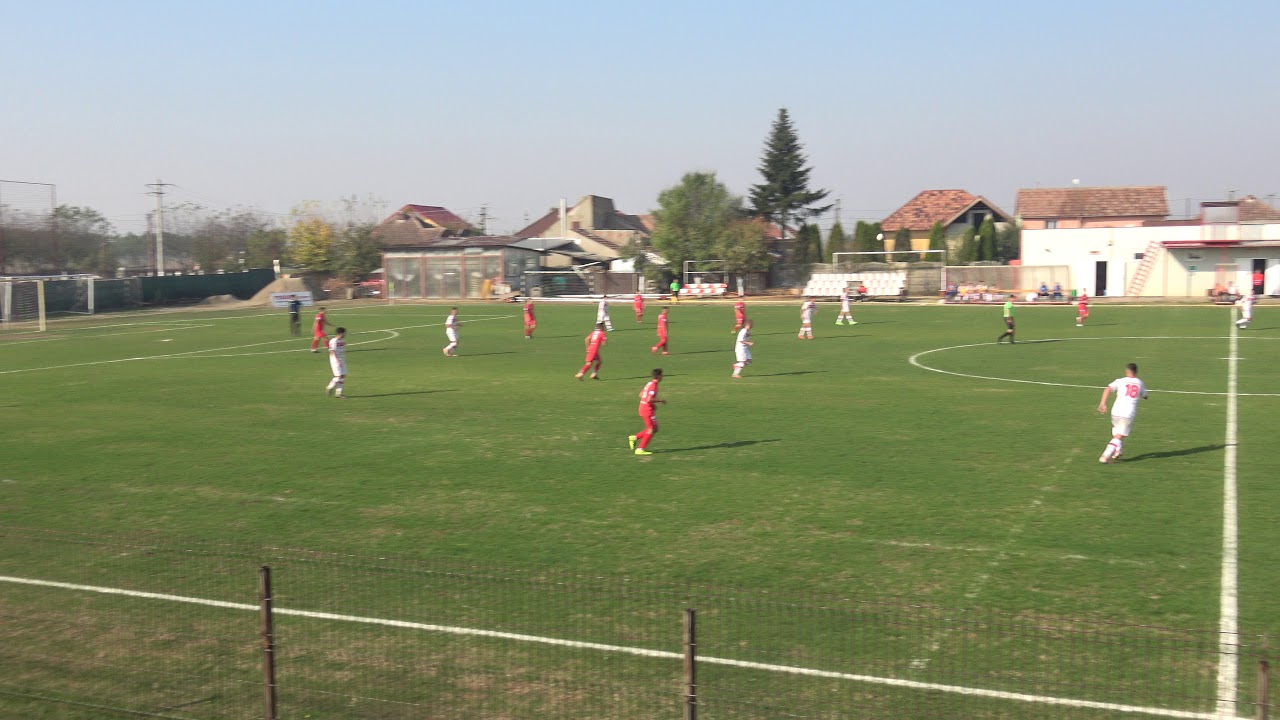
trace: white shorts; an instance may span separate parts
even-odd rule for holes
[[[1112,416],[1113,436],[1118,435],[1124,437],[1128,437],[1131,431],[1133,423],[1133,418],[1117,416]]]
[[[334,377],[345,376],[347,373],[345,362],[340,362],[335,360],[331,360],[330,363]]]
[[[736,348],[735,351],[736,360],[740,363],[750,363],[752,358],[751,352],[749,348]]]
[[[846,301],[841,303],[841,313],[847,314],[851,312],[850,308],[850,304]]]
[[[458,342],[458,331],[453,328],[446,328],[446,336],[450,342]]]
[[[598,314],[596,323],[604,323],[609,322],[609,314]]]

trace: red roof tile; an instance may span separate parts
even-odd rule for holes
[[[914,231],[929,231],[935,223],[941,223],[945,226],[950,224],[958,217],[976,204],[981,203],[990,208],[1001,220],[1008,221],[1007,215],[993,204],[980,196],[976,196],[962,189],[947,189],[945,190],[927,190],[921,192],[885,219],[881,224],[884,232],[891,232],[904,228]]]
[[[1121,186],[1117,187],[1093,187],[1037,188],[1019,190],[1017,198],[1017,214],[1023,218],[1046,219],[1071,218],[1140,217],[1164,218],[1169,214],[1165,186]]]
[[[1280,222],[1280,210],[1250,194],[1238,202],[1239,215],[1238,222],[1266,222],[1273,223]]]
[[[559,208],[552,208],[549,212],[525,228],[514,234],[519,237],[542,237],[554,227],[558,230],[559,218]]]

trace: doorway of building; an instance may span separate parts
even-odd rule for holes
[[[1099,297],[1103,297],[1107,295],[1107,261],[1096,261],[1094,296]]]
[[[1252,292],[1256,295],[1260,296],[1264,294],[1265,276],[1267,259],[1251,259],[1251,272],[1250,281]]]

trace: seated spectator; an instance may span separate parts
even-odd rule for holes
[[[949,281],[947,284],[944,297],[945,301],[955,301],[959,293],[959,289],[957,283],[954,281]]]
[[[1042,282],[1039,287],[1037,293],[1037,299],[1046,299],[1046,300],[1050,298],[1050,292],[1046,282]]]
[[[1061,284],[1059,283],[1055,283],[1052,293],[1052,300],[1056,301],[1060,301],[1064,300],[1064,296]]]
[[[868,290],[864,283],[860,282],[856,290],[857,294],[856,301],[861,301],[865,300],[868,296]]]

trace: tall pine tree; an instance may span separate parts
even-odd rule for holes
[[[940,221],[936,221],[930,231],[928,248],[931,250],[948,250],[945,229]],[[932,261],[944,262],[946,260],[945,253],[942,257],[932,254],[927,258]]]
[[[893,260],[896,262],[909,262],[916,259],[913,253],[905,252],[912,250],[911,231],[905,227],[900,227],[896,232],[894,236],[894,253]]]
[[[784,240],[793,222],[807,220],[827,211],[832,205],[818,205],[830,193],[826,190],[813,190],[809,188],[811,168],[807,167],[807,161],[787,109],[779,110],[765,145],[765,151],[758,169],[763,179],[762,183],[752,186],[749,199],[752,213],[778,226]]]
[[[991,216],[987,216],[984,220],[978,232],[979,257],[977,259],[983,261],[994,261],[998,259],[997,255],[996,232],[994,222]]]
[[[847,239],[841,223],[837,220],[830,229],[827,242],[826,255],[822,261],[835,261],[831,256],[835,253],[846,252]]]

